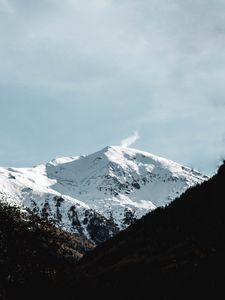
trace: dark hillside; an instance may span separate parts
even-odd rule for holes
[[[167,207],[158,209],[146,216],[119,235],[98,247],[79,262],[72,284],[77,286],[81,295],[84,290],[87,297],[93,295],[104,298],[109,296],[113,299],[151,299],[158,298],[162,299],[205,298],[225,298],[224,283],[225,261],[224,257],[225,249],[225,164],[223,164],[213,178],[199,186],[190,189]]]
[[[93,245],[77,236],[65,232],[61,230],[32,214],[23,214],[15,207],[10,207],[6,204],[0,203],[0,299],[4,299],[4,295],[10,298],[16,296],[17,299],[31,298],[40,293],[44,297],[43,291],[47,290],[52,286],[60,272],[65,269],[65,265],[73,266],[83,255],[87,251],[93,249]]]

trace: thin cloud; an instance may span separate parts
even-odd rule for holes
[[[225,71],[224,39],[225,33],[225,0],[219,0],[199,0],[159,0],[125,0],[121,1],[103,0],[54,0],[0,0],[0,85],[1,89],[0,110],[0,127],[5,129],[0,135],[3,153],[0,164],[13,164],[8,152],[14,155],[17,166],[24,166],[18,159],[20,148],[24,158],[24,164],[35,164],[59,155],[74,155],[92,152],[99,149],[110,138],[109,143],[118,140],[118,132],[125,128],[139,128],[141,132],[140,148],[174,160],[184,164],[191,164],[206,171],[215,169],[208,163],[224,152],[223,138],[225,125],[224,85]],[[28,139],[26,128],[28,123],[33,135]],[[46,129],[45,140],[40,143],[40,136],[43,140],[43,128]],[[31,157],[31,153],[37,153],[36,162]],[[33,117],[34,111],[37,119],[43,118],[41,124]],[[46,147],[39,149],[44,142]],[[58,140],[64,141],[59,145]],[[111,112],[118,111],[118,115]]]
[[[132,135],[126,138],[121,141],[121,146],[124,147],[129,147],[135,143],[140,137],[138,132],[136,129]]]
[[[3,12],[1,13],[6,13],[13,14],[14,13],[14,9],[12,5],[9,1],[5,0],[0,0],[0,13]]]

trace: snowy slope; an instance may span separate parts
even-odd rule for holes
[[[96,243],[100,243],[116,233],[120,230],[125,228],[143,215],[159,206],[165,205],[182,193],[188,188],[207,179],[199,173],[174,162],[153,155],[149,153],[129,148],[112,146],[114,147],[107,147],[96,153],[87,156],[59,158],[44,165],[40,165],[33,168],[0,168],[0,200],[26,207],[55,223],[70,232],[78,232]]]

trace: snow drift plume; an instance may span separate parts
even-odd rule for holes
[[[138,131],[134,131],[134,133],[130,136],[126,138],[121,141],[121,146],[124,147],[128,147],[135,143],[140,137]]]

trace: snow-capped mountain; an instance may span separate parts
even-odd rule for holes
[[[0,200],[26,207],[70,232],[77,232],[98,244],[102,242],[128,226],[145,214],[159,206],[164,206],[181,194],[188,188],[204,181],[208,178],[191,169],[166,159],[138,150],[122,147],[112,146],[90,155],[86,156],[61,158],[55,159],[45,165],[41,165],[31,168],[0,168]]]

